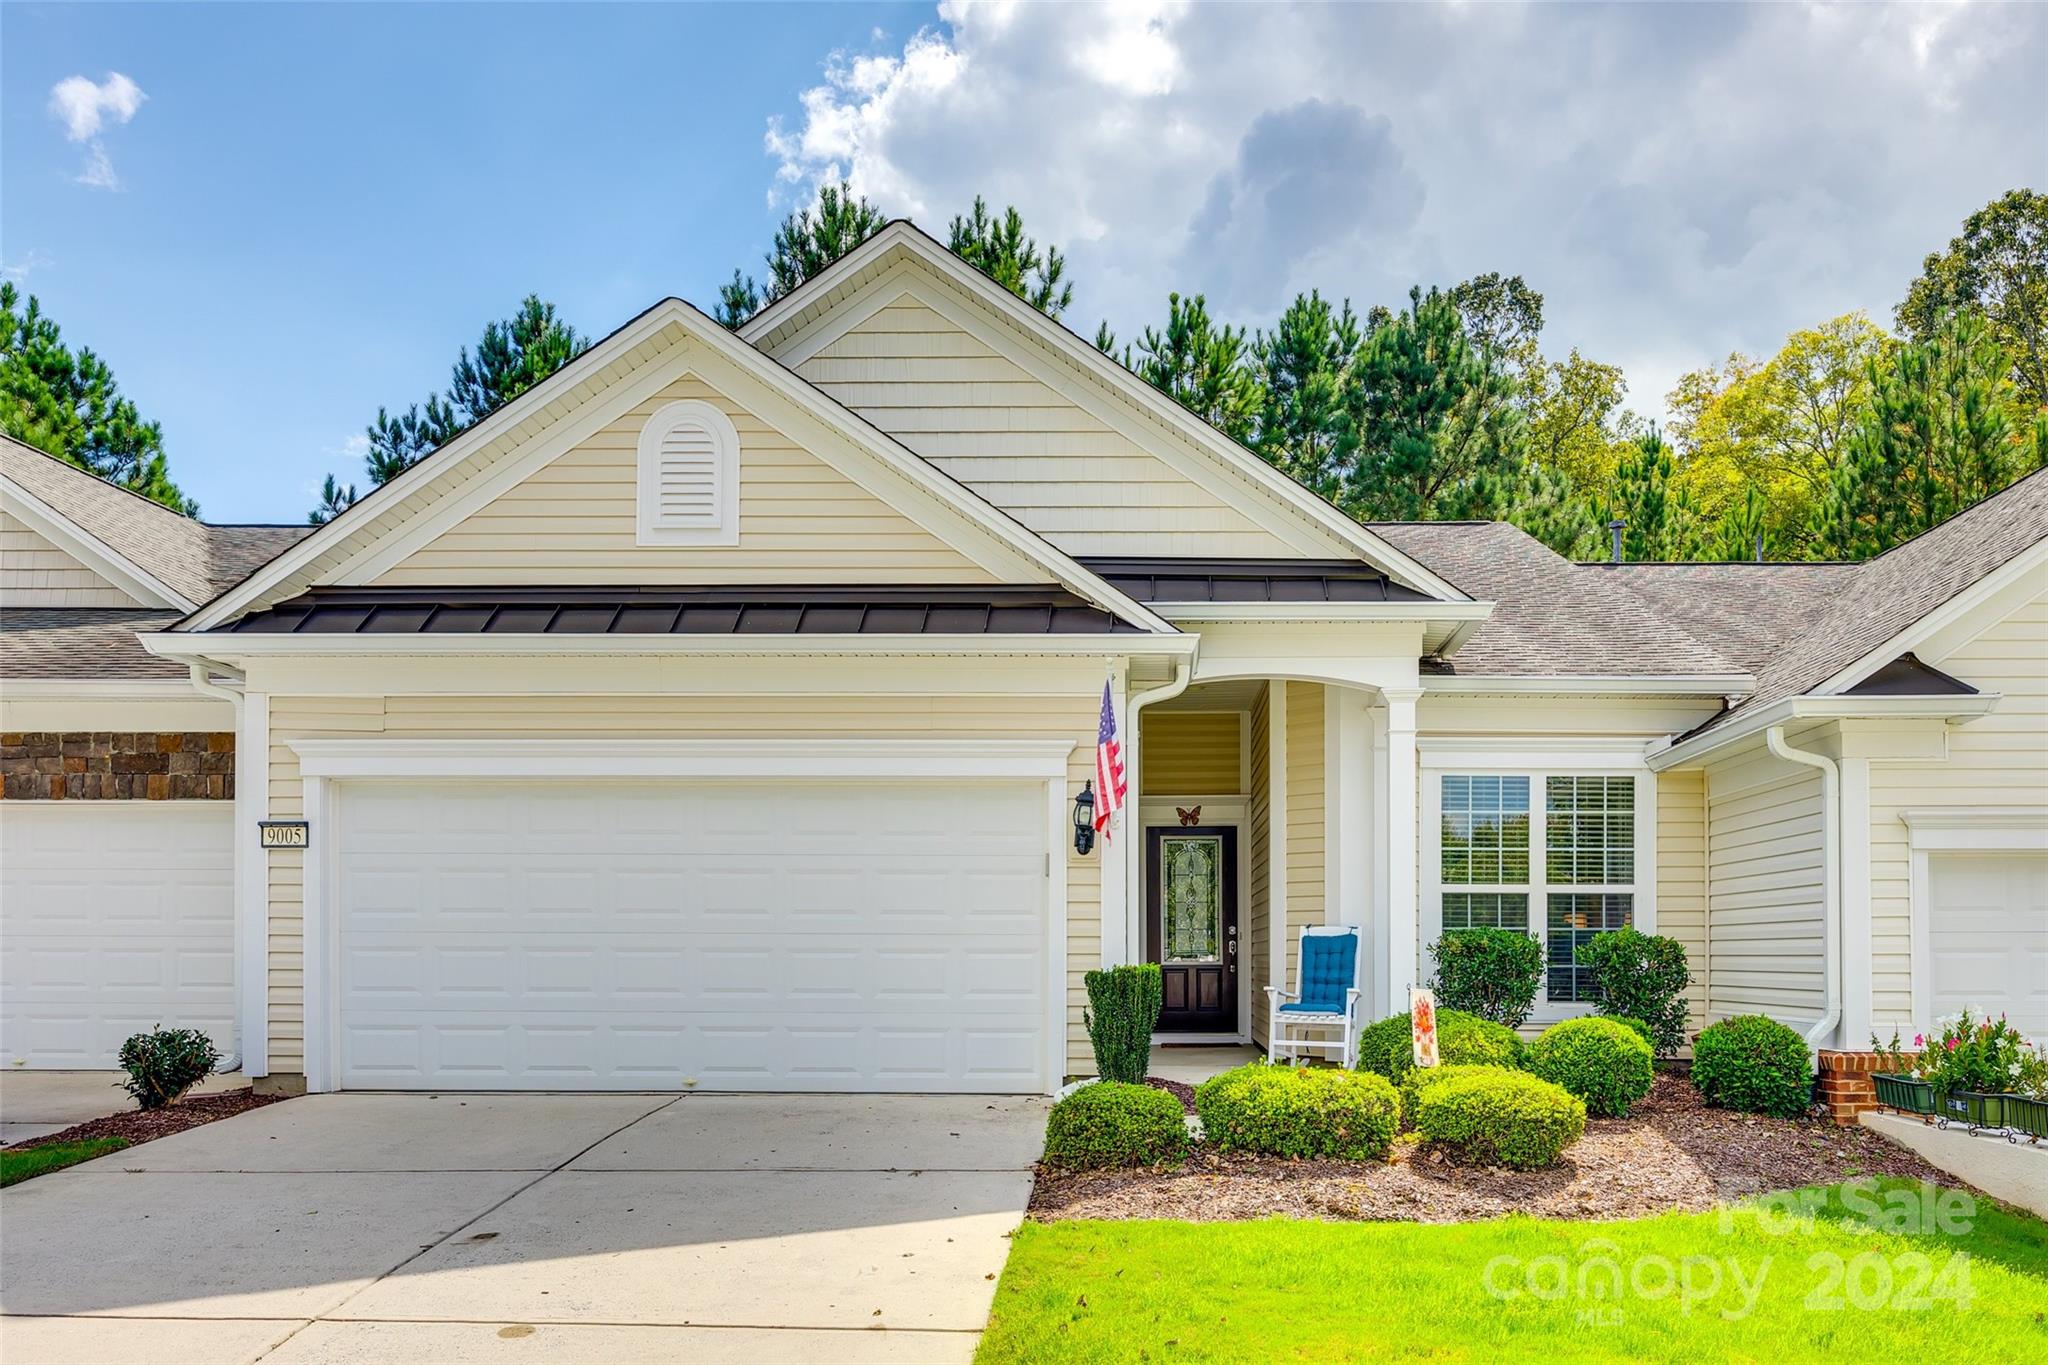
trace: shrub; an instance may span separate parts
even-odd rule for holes
[[[1168,1092],[1143,1085],[1102,1081],[1078,1089],[1054,1105],[1047,1124],[1044,1159],[1050,1165],[1073,1169],[1166,1164],[1183,1159],[1190,1143],[1181,1103]]]
[[[1162,974],[1158,964],[1136,964],[1087,972],[1083,980],[1090,1004],[1083,1017],[1090,1038],[1099,1074],[1104,1081],[1137,1084],[1147,1076],[1152,1034],[1162,1007]]]
[[[1632,928],[1598,934],[1577,949],[1576,963],[1591,970],[1597,1009],[1604,1015],[1638,1019],[1648,1025],[1652,1047],[1659,1058],[1671,1058],[1684,1046],[1688,1013],[1684,993],[1691,981],[1684,946],[1672,938],[1644,934]]]
[[[1439,1063],[1444,1066],[1470,1064],[1513,1067],[1521,1065],[1523,1045],[1511,1028],[1452,1009],[1439,1009],[1437,1017]],[[1381,1074],[1397,1085],[1413,1067],[1411,1016],[1405,1013],[1386,1018],[1360,1031],[1357,1069]]]
[[[143,1111],[167,1107],[210,1074],[222,1060],[214,1042],[204,1033],[193,1029],[157,1030],[130,1036],[122,1046],[117,1060],[130,1078],[123,1084]]]
[[[1654,1080],[1652,1047],[1644,1038],[1614,1019],[1591,1016],[1566,1020],[1547,1029],[1527,1050],[1526,1065],[1529,1072],[1558,1085],[1583,1100],[1588,1111],[1598,1116],[1626,1116],[1631,1106],[1648,1094]]]
[[[1587,1107],[1561,1087],[1527,1073],[1479,1066],[1422,1088],[1417,1101],[1416,1126],[1426,1140],[1462,1161],[1502,1165],[1519,1169],[1536,1169],[1554,1164],[1563,1150],[1584,1134]]]
[[[2030,1050],[2026,1039],[2001,1016],[1996,1022],[1965,1009],[1956,1014],[1938,1019],[1942,1031],[1931,1038],[1915,1037],[1921,1050],[1914,1066],[1914,1073],[1944,1095],[1959,1090],[1994,1092],[2009,1091],[2025,1065],[2023,1059]]]
[[[1512,1029],[1521,1027],[1533,1007],[1544,968],[1541,946],[1533,937],[1518,931],[1488,927],[1447,931],[1429,947],[1437,968],[1431,983],[1443,1008],[1467,1013]]]
[[[1440,1083],[1472,1074],[1500,1070],[1504,1068],[1482,1064],[1462,1064],[1458,1065],[1442,1065],[1432,1068],[1412,1068],[1400,1083],[1399,1090],[1402,1102],[1402,1115],[1409,1126],[1413,1126],[1421,1092]]]
[[[1651,1026],[1643,1020],[1630,1016],[1613,1016],[1614,1021],[1626,1027],[1643,1039],[1646,1043],[1650,1043],[1654,1049],[1656,1040]]]
[[[1706,1101],[1719,1107],[1786,1117],[1803,1115],[1812,1100],[1812,1057],[1802,1036],[1790,1028],[1763,1015],[1733,1016],[1702,1031],[1695,1040],[1692,1079]]]
[[[1357,1160],[1385,1158],[1398,1127],[1400,1100],[1392,1085],[1381,1076],[1324,1068],[1290,1068],[1254,1063],[1211,1078],[1196,1089],[1195,1101],[1206,1139],[1222,1151],[1238,1150],[1287,1157],[1334,1157]]]

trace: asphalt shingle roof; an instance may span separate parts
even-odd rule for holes
[[[108,609],[104,608],[10,609],[0,613],[0,676],[9,679],[177,679],[189,676],[185,665],[148,654],[137,638],[137,632],[161,630],[181,618],[179,612],[159,609]]]
[[[1799,630],[1823,611],[1860,569],[1860,565],[1836,563],[1755,563],[1661,564],[1597,564],[1580,566],[1628,588],[1666,618],[1752,672],[1766,665]]]

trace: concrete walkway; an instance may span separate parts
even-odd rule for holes
[[[0,1072],[0,1147],[53,1133],[74,1125],[134,1107],[134,1102],[121,1086],[127,1077],[120,1071],[23,1071]],[[251,1082],[237,1073],[210,1076],[193,1089],[192,1094],[207,1094],[246,1088]]]
[[[1230,1045],[1155,1045],[1151,1050],[1147,1073],[1152,1076],[1195,1086],[1223,1072],[1258,1060],[1263,1055],[1257,1047]]]
[[[349,1095],[290,1100],[26,1183],[0,1195],[0,1355],[9,1365],[117,1360],[313,1362],[511,1360],[563,1362],[966,1362],[972,1357],[1042,1141],[1045,1102],[1022,1098],[600,1095]]]

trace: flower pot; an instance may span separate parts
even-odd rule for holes
[[[1873,1073],[1872,1078],[1878,1100],[1884,1106],[1898,1112],[1919,1115],[1934,1115],[1937,1111],[1934,1087],[1930,1083],[1907,1075]]]
[[[1943,1126],[1961,1123],[1973,1131],[1983,1128],[1997,1128],[2004,1124],[2005,1095],[1964,1090],[1952,1090],[1940,1097],[1941,1122]]]
[[[2009,1130],[2008,1137],[2017,1142],[2021,1134],[2031,1134],[2036,1140],[2048,1138],[2048,1101],[2019,1095],[2005,1095],[2003,1099],[2003,1119]]]

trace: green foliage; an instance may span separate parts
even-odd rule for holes
[[[1446,931],[1428,950],[1438,966],[1430,984],[1444,1009],[1470,1014],[1512,1030],[1521,1026],[1533,1007],[1543,973],[1542,945],[1528,934],[1509,929],[1475,928]]]
[[[205,1033],[194,1029],[157,1030],[130,1036],[121,1047],[117,1061],[129,1077],[124,1086],[144,1111],[168,1106],[214,1071],[221,1059],[217,1047]]]
[[[0,1189],[132,1146],[128,1138],[114,1136],[0,1149]]]
[[[2048,407],[2048,195],[2025,188],[2012,190],[1970,215],[1945,252],[1929,253],[1895,316],[1901,331],[1917,342],[1929,341],[1941,333],[1948,317],[1959,310],[1984,316],[1998,345],[2012,363],[2011,378],[2028,408]]]
[[[1588,1107],[1559,1085],[1527,1073],[1480,1067],[1421,1088],[1416,1101],[1415,1127],[1428,1142],[1462,1161],[1506,1166],[1517,1169],[1538,1169],[1554,1165],[1562,1151],[1584,1134]]]
[[[1315,292],[1297,297],[1282,314],[1273,332],[1259,334],[1252,347],[1262,405],[1256,427],[1257,451],[1278,468],[1323,497],[1335,497],[1357,452],[1358,434],[1354,418],[1351,369],[1364,337],[1348,301],[1336,308]]]
[[[179,491],[168,476],[160,424],[143,420],[132,401],[121,395],[109,366],[89,348],[72,349],[63,343],[59,326],[41,311],[39,300],[31,295],[25,302],[13,282],[0,282],[0,432],[187,516],[197,516],[198,506]]]
[[[1059,249],[1049,246],[1042,250],[1024,231],[1020,212],[1013,206],[1006,208],[1000,219],[991,216],[983,196],[976,196],[969,216],[956,216],[950,224],[948,246],[955,254],[1040,311],[1055,319],[1071,304],[1073,285],[1064,279],[1065,259]]]
[[[1450,1008],[1439,1008],[1436,1014],[1439,1064],[1446,1066],[1466,1064],[1520,1066],[1523,1046],[1513,1031],[1504,1025]],[[1413,1068],[1412,1027],[1409,1014],[1401,1013],[1379,1021],[1360,1031],[1357,1069],[1382,1075],[1398,1085]]]
[[[1104,1081],[1082,1087],[1055,1104],[1048,1119],[1044,1155],[1046,1164],[1069,1169],[1162,1165],[1182,1160],[1190,1144],[1181,1103],[1170,1093],[1140,1084]]]
[[[2025,1038],[2004,1019],[1977,1018],[1967,1009],[1937,1020],[1941,1031],[1931,1038],[1915,1038],[1922,1046],[1912,1073],[1931,1084],[1941,1095],[1960,1090],[2000,1093],[2015,1088],[2012,1083],[2027,1072],[2026,1059],[2037,1054]]]
[[[1644,934],[1632,927],[1598,934],[1577,949],[1576,962],[1591,971],[1597,1009],[1603,1014],[1641,1020],[1650,1030],[1649,1037],[1659,1058],[1673,1057],[1684,1047],[1688,1014],[1685,992],[1691,982],[1685,947],[1674,938]]]
[[[1618,460],[1608,499],[1606,519],[1623,521],[1623,559],[1631,561],[1683,561],[1695,558],[1703,536],[1698,509],[1688,492],[1674,483],[1676,465],[1670,448],[1654,426],[1635,441],[1633,450]]]
[[[1419,1067],[1411,1068],[1401,1081],[1398,1088],[1402,1103],[1402,1112],[1405,1122],[1412,1127],[1418,1110],[1420,1093],[1424,1090],[1448,1080],[1461,1078],[1470,1074],[1496,1071],[1505,1069],[1498,1065],[1477,1063],[1468,1063],[1425,1068]]]
[[[1106,1081],[1130,1083],[1142,1082],[1148,1071],[1151,1037],[1162,1007],[1162,974],[1158,964],[1134,964],[1087,972],[1083,980],[1090,1004],[1083,1014],[1100,1076]]]
[[[1169,296],[1168,316],[1164,329],[1145,328],[1133,350],[1127,350],[1124,362],[1140,378],[1173,398],[1219,431],[1239,441],[1249,441],[1265,395],[1249,362],[1249,343],[1245,330],[1213,322],[1203,295],[1185,298],[1176,292]]]
[[[1196,1091],[1195,1101],[1207,1141],[1223,1151],[1237,1150],[1287,1157],[1332,1157],[1355,1160],[1384,1160],[1399,1125],[1400,1100],[1393,1086],[1381,1076],[1332,1069],[1271,1066],[1261,1062],[1238,1068],[1207,1080]]]
[[[1584,1101],[1588,1111],[1599,1116],[1621,1117],[1650,1092],[1654,1078],[1652,1048],[1647,1040],[1617,1020],[1601,1017],[1584,1017],[1566,1020],[1547,1029],[1526,1050],[1525,1067],[1533,1074],[1558,1085]]]
[[[1723,1108],[1786,1117],[1803,1115],[1811,1103],[1813,1074],[1812,1056],[1802,1036],[1785,1025],[1762,1015],[1734,1016],[1703,1030],[1695,1041],[1692,1080],[1707,1102]]]

